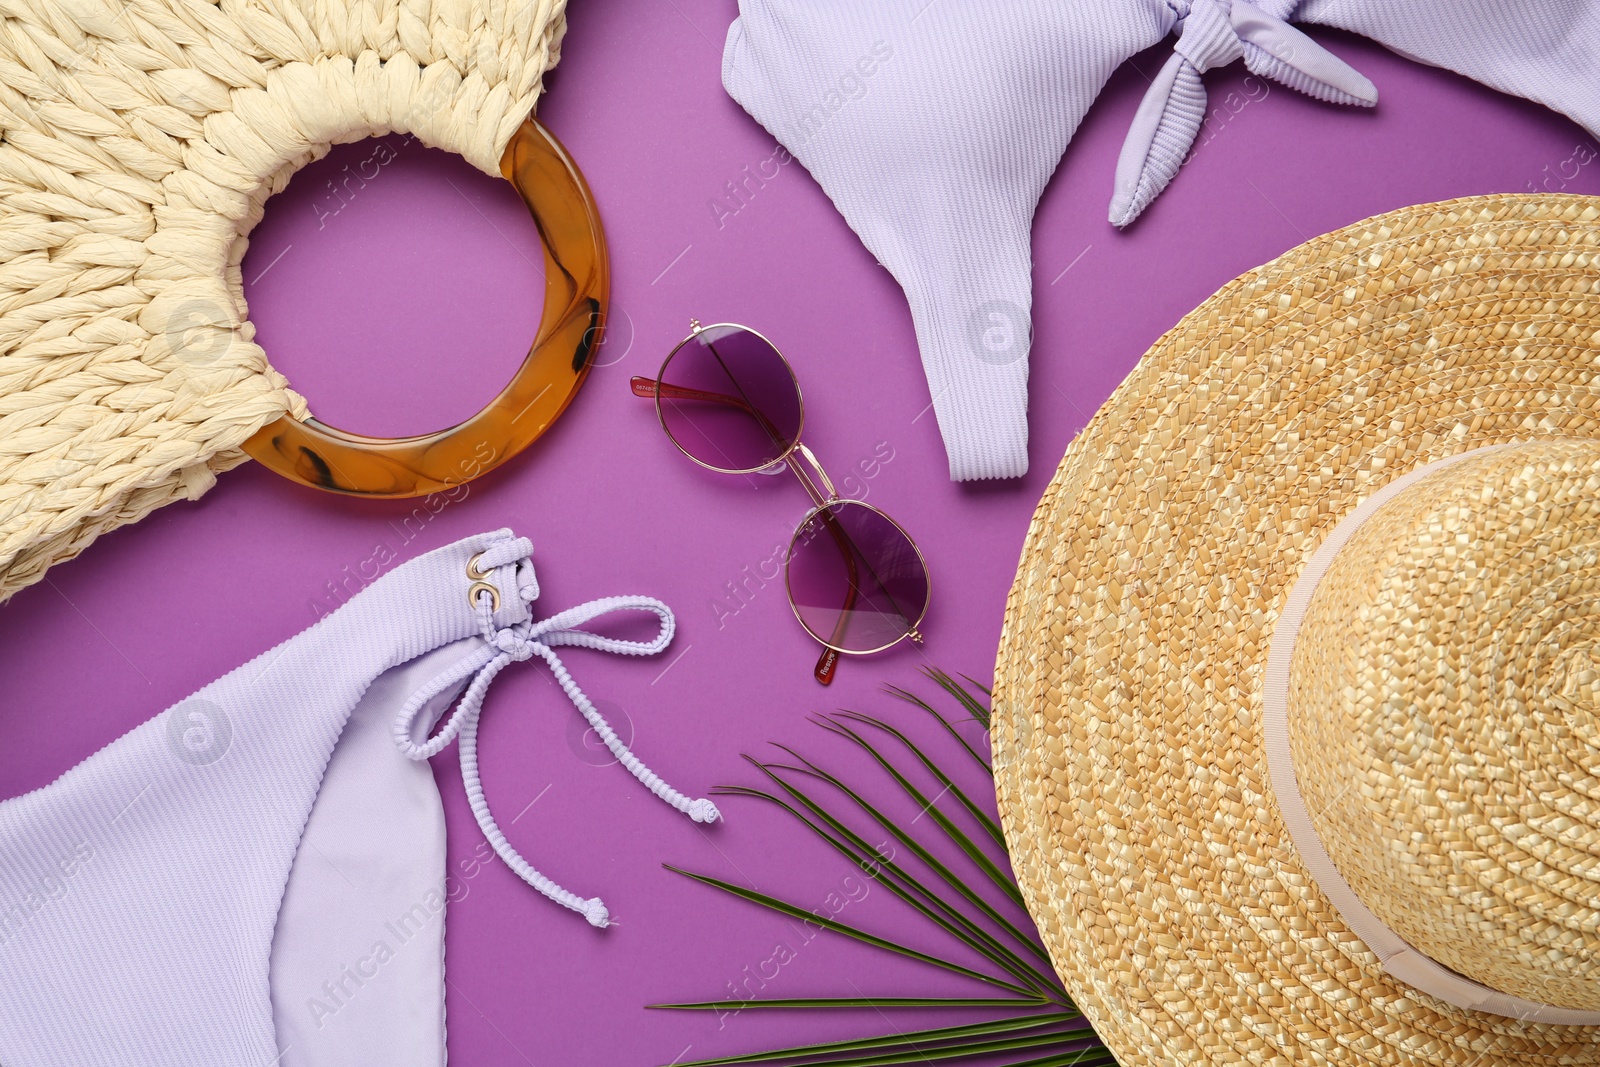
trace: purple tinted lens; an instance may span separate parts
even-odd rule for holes
[[[801,421],[800,393],[787,363],[769,342],[752,332],[736,326],[720,325],[702,330],[676,350],[663,367],[658,401],[666,431],[682,449],[704,465],[723,471],[748,472],[770,466],[790,449],[799,436]]]
[[[901,529],[878,510],[858,502],[840,500],[815,511],[798,530],[790,546],[786,572],[790,596],[802,624],[818,640],[841,651],[868,652],[885,648],[912,632],[928,607],[929,577],[917,549]]]

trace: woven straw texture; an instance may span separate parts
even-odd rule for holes
[[[1262,683],[1271,633],[1285,597],[1322,537],[1374,490],[1413,468],[1485,445],[1546,439],[1600,439],[1600,199],[1509,194],[1407,208],[1321,237],[1228,284],[1161,339],[1069,448],[1034,517],[1010,599],[997,663],[993,739],[1000,809],[1022,891],[1064,983],[1124,1067],[1209,1064],[1600,1065],[1600,1029],[1536,1024],[1451,1007],[1390,978],[1309,880],[1275,808],[1261,746]],[[1600,746],[1586,667],[1567,663],[1571,706],[1562,792],[1590,820],[1600,793]]]
[[[1297,636],[1290,685],[1290,730],[1296,776],[1319,836],[1341,874],[1387,925],[1434,960],[1501,992],[1563,1007],[1600,1011],[1600,705],[1595,659],[1600,656],[1600,441],[1535,443],[1473,457],[1423,479],[1365,521],[1320,581]]]
[[[193,499],[213,485],[215,473],[243,462],[242,441],[286,412],[303,418],[306,406],[267,362],[246,315],[239,264],[266,199],[334,144],[399,131],[456,154],[493,176],[512,133],[532,109],[565,30],[562,0],[0,0],[0,599],[42,577],[47,566],[76,554],[96,536],[176,499]]]

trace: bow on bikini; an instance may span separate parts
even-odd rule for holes
[[[487,586],[474,597],[483,642],[466,657],[440,673],[408,700],[393,723],[393,738],[400,751],[413,760],[426,760],[439,752],[459,735],[459,752],[465,791],[477,823],[497,854],[517,875],[551,900],[581,914],[595,927],[609,926],[609,911],[599,898],[580,898],[539,873],[508,843],[489,810],[479,775],[476,735],[484,697],[490,684],[506,665],[538,656],[545,660],[565,693],[619,762],[658,797],[701,824],[717,820],[721,814],[709,799],[691,799],[671,787],[634,756],[572,678],[555,652],[556,646],[574,646],[625,655],[653,655],[664,649],[672,639],[676,623],[669,607],[654,598],[620,596],[593,600],[537,622],[531,620],[501,629],[494,626],[492,594]],[[538,597],[538,586],[530,560],[532,545],[525,537],[495,543],[475,563],[484,574],[514,567],[517,593],[525,605]],[[657,635],[648,643],[610,638],[576,628],[606,614],[623,610],[645,610],[658,616],[662,624]],[[470,678],[470,682],[444,726],[422,743],[414,742],[423,708],[439,695],[451,691]]]
[[[1373,107],[1377,99],[1376,87],[1366,78],[1292,26],[1241,0],[1194,0],[1178,24],[1179,39],[1172,55],[1150,86],[1136,114],[1119,157],[1109,217],[1113,225],[1126,226],[1169,184],[1186,158],[1206,117],[1207,100],[1200,73],[1243,58],[1249,71],[1326,102]]]

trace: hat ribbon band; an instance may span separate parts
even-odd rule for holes
[[[1349,928],[1378,956],[1386,973],[1400,981],[1452,1005],[1522,1020],[1563,1025],[1600,1026],[1600,1011],[1570,1009],[1508,995],[1470,979],[1436,961],[1406,941],[1363,903],[1355,891],[1337,870],[1313,823],[1298,785],[1289,738],[1288,701],[1291,662],[1296,638],[1315,590],[1337,554],[1367,519],[1416,481],[1466,458],[1522,444],[1518,442],[1479,448],[1421,466],[1377,490],[1337,525],[1308,561],[1284,606],[1272,637],[1264,685],[1264,746],[1273,792],[1285,824],[1306,869]]]

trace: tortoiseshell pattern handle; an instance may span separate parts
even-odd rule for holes
[[[551,133],[531,117],[513,135],[500,165],[530,210],[543,242],[546,288],[540,329],[529,353],[513,379],[485,409],[454,427],[428,434],[391,439],[367,437],[334,428],[310,416],[302,422],[287,416],[255,433],[243,446],[246,454],[295,482],[338,493],[383,498],[417,497],[461,484],[494,469],[538,439],[567,407],[590,370],[593,351],[601,339],[609,301],[609,265],[602,223],[590,190],[574,162]]]

